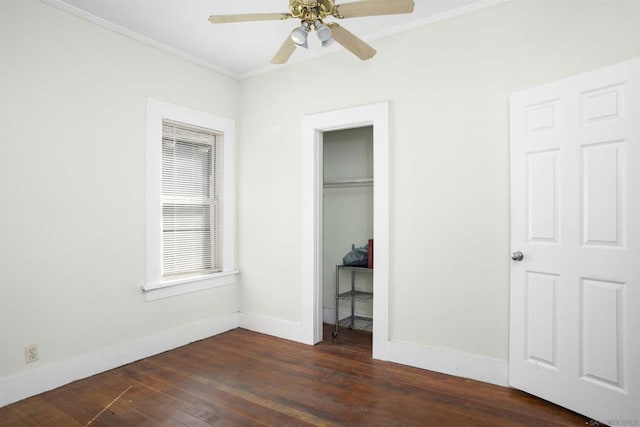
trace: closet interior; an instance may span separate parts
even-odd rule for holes
[[[372,260],[366,250],[373,242],[373,128],[368,126],[357,128],[325,132],[323,136],[323,313],[324,323],[333,326],[333,338],[338,337],[340,329],[345,328],[361,330],[371,333],[373,322],[373,287]],[[353,248],[363,248],[359,254],[367,257],[362,265],[352,266],[345,266],[343,259]]]

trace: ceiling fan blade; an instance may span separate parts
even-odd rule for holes
[[[376,50],[359,38],[336,23],[329,23],[328,25],[332,32],[332,38],[363,61],[371,58],[376,54]]]
[[[272,64],[282,64],[286,63],[297,47],[289,35],[287,38],[282,45],[271,61]]]
[[[212,15],[209,17],[209,21],[214,24],[225,23],[246,22],[253,21],[278,20],[285,20],[291,17],[291,15],[287,13],[257,13],[255,14],[248,14],[226,15]]]
[[[336,5],[336,12],[333,14],[338,18],[348,18],[369,16],[395,14],[412,13],[415,5],[413,0],[363,0],[354,2]]]

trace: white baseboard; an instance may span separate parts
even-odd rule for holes
[[[390,340],[388,344],[387,351],[388,361],[455,376],[467,378],[502,386],[509,387],[508,374],[508,362],[504,360],[494,359],[457,351],[435,348],[418,344]]]
[[[82,355],[56,363],[44,366],[12,376],[0,379],[0,407],[23,399],[108,370],[203,339],[237,328],[239,324],[238,312],[225,315],[219,316],[187,324],[158,333]]]
[[[462,352],[435,348],[424,345],[391,340],[385,347],[386,355],[383,360],[442,373],[481,381],[502,386],[509,387],[508,376],[508,361],[493,359]],[[328,324],[335,324],[335,310],[331,308],[323,308],[323,321]]]
[[[239,313],[239,327],[260,333],[298,342],[305,343],[303,339],[302,326],[300,323],[293,322],[257,314],[243,313]]]
[[[206,338],[240,327],[253,331],[297,342],[303,342],[302,325],[298,323],[261,315],[242,313],[231,313],[192,323],[86,354],[9,377],[0,379],[0,407],[90,376]],[[413,343],[409,343],[391,340],[386,347],[387,360],[392,362],[508,387],[508,361],[482,357],[466,353],[435,348]],[[334,311],[330,310],[329,316],[333,321]]]

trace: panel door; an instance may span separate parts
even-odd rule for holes
[[[511,145],[511,252],[522,252],[512,256],[510,319],[510,382],[513,386],[605,423],[615,425],[640,425],[640,60],[634,60],[514,94],[510,99]]]

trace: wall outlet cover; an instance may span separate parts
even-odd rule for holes
[[[27,363],[31,363],[37,361],[39,358],[37,345],[33,344],[34,345],[29,345],[25,347],[25,362]]]

